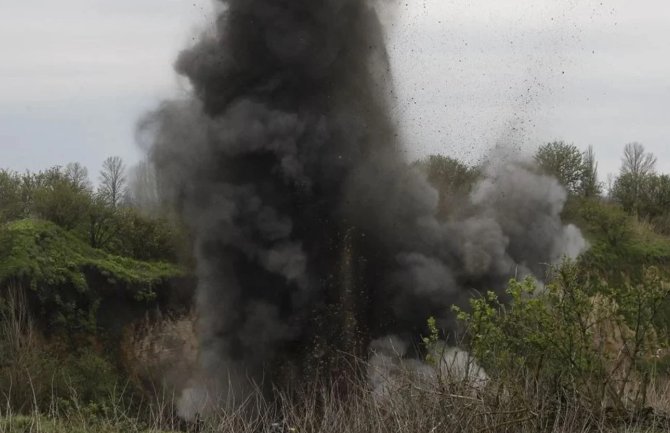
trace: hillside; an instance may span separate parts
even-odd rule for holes
[[[581,258],[586,268],[596,272],[603,277],[613,282],[626,278],[636,279],[644,266],[657,266],[664,275],[670,275],[670,237],[657,232],[649,225],[627,214],[618,205],[598,200],[571,199],[565,211],[564,219],[577,225],[589,242],[590,248]]]
[[[24,219],[4,224],[0,229],[0,285],[12,285],[30,288],[34,303],[45,313],[52,324],[69,328],[96,327],[95,315],[104,298],[121,297],[130,302],[149,302],[157,299],[157,292],[164,289],[169,281],[184,277],[184,270],[178,266],[170,263],[141,261],[126,257],[121,257],[91,247],[73,234],[48,221],[33,219]]]

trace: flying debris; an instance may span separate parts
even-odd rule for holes
[[[513,274],[543,275],[545,264],[579,253],[586,245],[577,228],[562,225],[560,216],[567,194],[554,179],[537,174],[531,166],[512,162],[489,166],[469,197],[458,204],[460,210],[447,220],[437,218],[438,194],[422,173],[405,162],[389,103],[392,91],[383,31],[376,9],[385,6],[364,0],[225,0],[215,28],[179,55],[175,69],[190,80],[194,91],[191,99],[165,102],[145,119],[141,127],[152,135],[149,157],[156,169],[165,200],[173,204],[191,230],[195,240],[201,367],[181,397],[181,414],[190,419],[211,405],[232,404],[255,383],[269,388],[316,369],[337,370],[337,352],[366,353],[371,342],[392,335],[408,343],[421,332],[429,315],[437,318],[440,329],[452,329],[451,304],[464,304],[475,290],[501,290]]]

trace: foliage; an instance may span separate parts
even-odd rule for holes
[[[654,328],[659,302],[668,295],[668,288],[661,283],[656,269],[648,268],[640,285],[625,284],[619,287],[589,286],[582,277],[577,264],[567,262],[555,269],[552,281],[545,287],[540,287],[531,277],[522,281],[510,280],[507,292],[511,302],[505,304],[492,292],[471,301],[471,312],[456,309],[459,319],[465,324],[473,353],[483,364],[489,373],[501,376],[517,374],[520,369],[527,372],[539,384],[553,388],[557,394],[579,394],[596,410],[611,405],[621,409],[630,404],[637,406],[643,405],[646,395],[643,389],[648,378],[642,368],[662,346],[656,336]]]
[[[547,174],[554,176],[570,193],[577,194],[579,191],[584,172],[584,168],[582,158],[582,152],[574,145],[558,141],[546,144],[540,147],[536,153],[535,160],[539,167]]]
[[[667,215],[670,211],[670,176],[651,174],[636,180],[633,174],[622,174],[614,183],[610,194],[612,199],[616,202],[620,204],[625,211],[641,218],[650,220]]]
[[[651,219],[651,223],[656,231],[661,234],[666,236],[670,236],[670,211],[663,214],[656,216]]]
[[[666,215],[670,212],[670,175],[655,175],[649,177],[646,182],[642,191],[642,198],[643,206],[641,210],[644,215],[649,218],[653,218]]]
[[[0,223],[11,220],[21,218],[25,216],[25,204],[22,196],[23,192],[21,176],[16,173],[4,170],[0,170]]]
[[[634,175],[630,174],[623,174],[615,180],[610,192],[610,197],[616,202],[620,204],[625,211],[631,214],[639,215],[640,197],[642,187],[643,189],[642,183],[646,179],[636,179]]]
[[[26,411],[35,406],[45,409],[56,399],[68,400],[72,393],[76,393],[81,402],[101,401],[111,393],[121,378],[108,359],[104,358],[88,344],[80,345],[75,348],[59,345],[57,341],[46,341],[40,333],[33,322],[25,292],[14,286],[10,286],[4,292],[0,302],[0,394],[13,409],[20,411]]]
[[[39,174],[34,177],[36,188],[33,194],[33,212],[41,218],[51,221],[67,230],[72,229],[79,225],[82,221],[90,202],[90,197],[87,190],[82,189],[69,178],[60,168],[58,167]]]
[[[670,240],[663,233],[670,234],[670,177],[647,171],[637,190],[631,185],[630,170],[623,173],[611,189],[615,204],[601,199],[593,150],[582,153],[572,145],[551,142],[538,151],[537,161],[545,172],[556,175],[571,192],[563,218],[581,227],[591,247],[578,261],[555,269],[546,287],[532,280],[511,281],[503,298],[490,293],[472,301],[471,309],[459,311],[473,354],[483,363],[492,379],[487,389],[420,389],[425,383],[408,382],[407,399],[390,411],[382,410],[375,399],[369,419],[378,427],[389,421],[371,416],[382,413],[393,417],[407,431],[418,424],[426,428],[415,431],[439,431],[438,425],[454,425],[455,413],[463,413],[463,426],[479,425],[471,431],[516,431],[505,427],[510,419],[535,431],[546,431],[558,415],[542,411],[567,404],[587,405],[584,418],[595,417],[603,406],[627,407],[644,405],[645,389],[655,371],[668,371],[670,360],[663,341],[670,333],[670,297],[664,280],[670,275]],[[69,331],[96,330],[96,311],[105,295],[127,295],[133,302],[151,300],[164,282],[184,273],[170,262],[175,262],[182,232],[173,222],[154,217],[161,213],[155,176],[148,166],[130,180],[143,184],[141,191],[133,196],[136,203],[149,203],[153,218],[121,198],[110,200],[108,193],[93,190],[84,167],[74,164],[33,174],[0,171],[0,288],[12,282],[26,284],[33,312],[48,325],[62,325]],[[106,423],[113,406],[107,396],[118,388],[121,373],[98,346],[99,339],[84,340],[79,332],[72,333],[81,345],[75,350],[59,335],[45,335],[22,324],[19,338],[0,339],[0,392],[13,391],[11,407],[27,412],[37,396],[39,409],[46,411],[57,406],[84,421],[43,420],[42,431],[144,431],[144,424]],[[439,192],[442,218],[455,210],[454,202],[466,199],[481,170],[444,156],[431,156],[415,164]],[[435,319],[429,318],[423,342],[428,364],[437,364],[434,348],[441,344]],[[10,421],[24,429],[36,419],[17,417]],[[125,187],[125,171],[119,170],[121,196]],[[336,422],[351,420],[336,410]],[[0,302],[0,314],[12,311]],[[11,323],[4,315],[0,323]],[[225,431],[218,425],[211,431]],[[371,397],[366,383],[365,396]],[[41,326],[42,330],[61,329]]]
[[[42,306],[56,324],[65,325],[92,326],[95,320],[93,316],[100,298],[100,291],[106,286],[118,290],[127,290],[137,299],[151,299],[154,288],[170,279],[182,275],[183,270],[173,265],[160,262],[145,262],[114,255],[92,248],[72,234],[47,221],[26,219],[5,224],[0,230],[0,284],[15,281],[26,285],[36,294]],[[92,289],[89,283],[93,280],[104,287]]]
[[[53,222],[68,230],[77,226],[82,220],[90,201],[90,191],[84,181],[76,176],[81,176],[80,168],[70,167],[69,171],[56,167],[36,174],[27,173],[22,175],[6,171],[0,171],[0,222],[4,222],[31,216],[36,216]]]
[[[670,179],[666,176],[659,176],[655,174],[656,157],[652,154],[645,151],[644,146],[639,143],[630,143],[625,146],[620,176],[615,181],[609,195],[629,213],[644,219],[652,219],[670,212]]]
[[[598,166],[593,148],[592,146],[589,146],[587,150],[583,152],[579,191],[579,195],[586,198],[598,198],[602,193],[602,186],[598,179]]]
[[[105,249],[115,254],[142,260],[158,260],[177,261],[177,246],[183,237],[178,226],[166,220],[158,218],[149,218],[142,213],[132,208],[125,208],[118,211],[115,215],[114,221],[108,225],[114,227],[114,237],[106,244]]]
[[[427,319],[427,323],[428,335],[422,338],[422,342],[427,353],[426,358],[427,362],[432,365],[436,365],[437,361],[434,356],[434,348],[438,345],[439,341],[439,330],[437,326],[437,322],[435,318],[431,316]]]
[[[121,204],[120,194],[125,188],[125,177],[123,173],[123,162],[116,157],[107,160],[106,182],[114,182],[113,189],[116,199],[112,204],[109,198],[109,186],[102,185],[99,193],[94,192],[88,179],[86,169],[77,163],[68,164],[65,169],[57,166],[43,172],[19,174],[8,171],[0,171],[0,224],[27,218],[37,218],[49,221],[71,232],[94,248],[101,249],[114,254],[141,260],[176,260],[178,247],[182,240],[182,233],[174,223],[157,216],[149,216],[142,210]]]
[[[619,283],[624,276],[636,280],[641,278],[641,268],[646,265],[656,265],[664,273],[670,275],[670,238],[654,231],[650,225],[639,222],[635,217],[628,215],[620,206],[600,200],[573,198],[568,201],[563,218],[579,227],[589,243],[589,249],[581,256],[580,261],[584,269],[613,283]]]
[[[473,186],[480,176],[480,170],[476,167],[470,167],[455,159],[440,155],[431,155],[426,158],[417,162],[416,166],[426,174],[427,179],[437,190],[440,196],[440,214],[444,216],[449,214],[449,212],[454,210],[453,202],[460,200],[469,193]]]

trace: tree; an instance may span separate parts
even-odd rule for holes
[[[640,215],[647,219],[654,227],[658,232],[665,234],[670,233],[670,175],[650,175],[645,178],[640,195]]]
[[[580,187],[580,183],[583,177],[583,171],[582,154],[576,146],[572,144],[568,144],[561,141],[557,141],[543,145],[538,150],[535,156],[535,160],[539,167],[547,174],[554,176],[570,193],[575,194],[579,193]]]
[[[468,166],[456,159],[440,155],[431,155],[415,163],[415,166],[425,174],[430,184],[438,191],[440,199],[439,212],[442,216],[447,215],[456,208],[452,204],[453,201],[457,201],[469,193],[472,187],[480,176],[480,172],[478,168]]]
[[[125,165],[122,159],[117,156],[109,157],[104,161],[100,176],[99,194],[109,206],[115,209],[120,205],[126,193],[126,182]]]
[[[22,194],[22,181],[21,176],[13,172],[5,170],[0,170],[0,223],[23,217],[25,209],[23,205]]]
[[[591,145],[582,155],[582,167],[580,183],[580,192],[583,197],[590,198],[599,196],[602,192],[602,187],[598,180],[598,166],[595,158],[595,154]]]
[[[150,215],[157,215],[160,211],[160,199],[158,183],[156,173],[152,164],[147,161],[142,161],[130,170],[129,179],[129,188],[128,188],[130,200],[133,206],[139,209],[143,212]]]
[[[87,232],[89,245],[98,249],[105,249],[112,241],[119,231],[119,227],[117,214],[114,208],[110,207],[104,198],[100,194],[92,198],[87,214]]]
[[[88,169],[78,162],[74,162],[67,165],[65,169],[65,176],[70,180],[74,187],[83,190],[90,190],[91,186],[88,176]]]
[[[627,143],[624,149],[624,154],[622,160],[621,174],[630,174],[637,178],[642,178],[654,172],[657,160],[655,156],[651,153],[646,152],[644,146],[640,143],[637,142]]]
[[[638,214],[638,196],[639,198],[637,184],[632,174],[622,174],[615,179],[610,191],[610,197],[617,203],[622,206],[623,209],[630,214]]]
[[[90,192],[77,187],[60,167],[55,167],[46,171],[33,175],[30,184],[31,205],[32,211],[41,218],[51,221],[67,230],[73,229],[81,223],[90,205]]]
[[[613,192],[613,196],[626,210],[639,216],[642,205],[641,200],[645,184],[654,173],[656,158],[653,154],[646,152],[643,145],[637,142],[627,143],[624,149],[620,176],[615,183]]]

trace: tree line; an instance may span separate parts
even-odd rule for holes
[[[179,224],[164,217],[169,213],[160,207],[156,177],[148,163],[140,163],[130,171],[121,157],[112,156],[104,161],[98,175],[98,184],[94,187],[86,167],[76,162],[33,173],[21,173],[0,169],[0,223],[27,218],[38,218],[50,221],[67,230],[75,233],[92,247],[105,250],[112,253],[144,260],[176,260],[178,249],[176,245],[183,241]],[[670,235],[670,175],[656,173],[657,158],[638,142],[625,145],[619,175],[604,182],[599,179],[597,161],[592,146],[582,151],[576,145],[555,140],[540,146],[534,155],[534,160],[539,170],[556,178],[567,190],[571,199],[588,199],[616,205],[632,216],[651,225],[659,233]],[[440,214],[447,215],[454,210],[453,202],[464,198],[481,174],[481,167],[467,165],[458,160],[440,155],[432,155],[416,163],[440,194]]]
[[[65,166],[56,166],[43,171],[19,173],[8,170],[0,170],[0,223],[28,218],[44,219],[76,234],[94,248],[105,250],[114,254],[145,260],[176,260],[176,227],[174,222],[155,216],[151,210],[147,211],[143,206],[141,194],[143,189],[136,186],[143,182],[142,177],[147,175],[141,170],[147,168],[141,166],[130,173],[121,157],[113,156],[105,160],[99,173],[97,188],[92,185],[87,168],[78,163],[71,163]]]
[[[573,197],[596,198],[617,204],[628,214],[652,225],[657,232],[668,235],[670,231],[670,175],[657,173],[656,168],[657,158],[640,143],[634,142],[625,145],[618,175],[609,179],[606,185],[598,179],[598,168],[592,146],[585,151],[580,151],[575,145],[562,142],[553,142],[541,146],[534,157],[541,170],[556,177]]]
[[[611,177],[605,182],[600,180],[595,152],[591,146],[581,151],[576,145],[559,141],[553,141],[540,146],[533,156],[534,163],[542,173],[555,177],[567,191],[572,202],[579,200],[596,201],[617,206],[631,216],[651,225],[658,233],[670,235],[670,175],[656,172],[657,158],[636,141],[625,146],[618,175]],[[439,155],[432,155],[417,162],[416,166],[425,172],[429,181],[436,187],[440,195],[440,214],[447,215],[458,206],[452,206],[453,202],[464,198],[481,174],[482,166],[469,166],[456,159]]]

